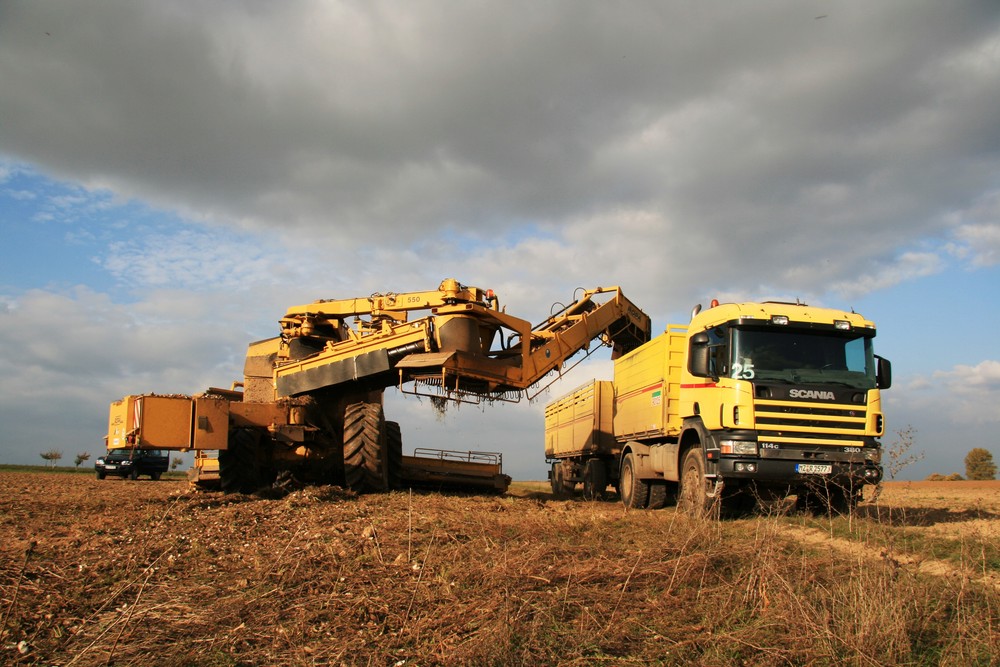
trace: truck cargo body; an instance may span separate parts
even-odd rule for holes
[[[725,304],[696,315],[689,326],[670,325],[664,334],[615,361],[614,380],[600,392],[578,389],[546,407],[546,456],[552,463],[550,474],[554,491],[565,493],[582,481],[586,492],[604,479],[618,486],[624,503],[636,507],[659,507],[675,499],[698,512],[720,510],[739,515],[758,502],[795,494],[804,505],[848,510],[858,501],[863,486],[881,481],[879,438],[884,431],[879,390],[890,386],[890,365],[873,354],[874,325],[855,314],[791,304]],[[608,435],[595,424],[606,424],[611,410],[613,445],[590,446],[591,441],[605,443]],[[559,418],[568,414],[597,415],[588,421]],[[614,401],[597,402],[610,390]]]

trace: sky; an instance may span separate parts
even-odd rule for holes
[[[811,304],[856,309],[878,325],[877,351],[893,362],[894,384],[884,395],[888,446],[910,427],[916,461],[899,478],[964,471],[964,455],[974,446],[1000,454],[1000,5],[992,0],[835,0],[728,2],[444,1],[56,1],[2,0],[0,12],[0,463],[40,463],[42,451],[100,453],[110,401],[135,392],[192,393],[240,379],[247,343],[275,335],[285,307],[318,299],[434,289],[444,277],[496,291],[509,313],[537,323],[577,288],[616,285],[653,318],[654,330],[686,321],[694,304],[731,300],[799,299]],[[421,447],[498,451],[514,479],[544,479],[543,414],[545,402],[594,377],[611,378],[611,365],[603,349],[532,401],[436,412],[428,401],[387,391],[386,417],[401,422],[405,451]]]

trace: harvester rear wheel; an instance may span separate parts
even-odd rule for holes
[[[620,493],[622,502],[627,508],[640,509],[646,508],[649,504],[650,486],[647,482],[638,478],[635,469],[635,463],[632,452],[625,456],[622,465],[620,475]]]
[[[385,421],[386,445],[388,452],[388,480],[390,489],[399,489],[403,487],[403,478],[402,473],[403,459],[402,438],[400,426],[398,422],[390,421]]]
[[[345,480],[348,487],[359,492],[372,491],[376,492],[388,490],[388,477],[386,473],[386,426],[382,406],[378,403],[361,402],[349,405],[346,410],[344,424],[344,454]]]
[[[271,482],[265,478],[260,447],[260,432],[250,428],[239,428],[230,432],[226,449],[219,452],[219,466],[220,484],[224,493],[251,493]]]

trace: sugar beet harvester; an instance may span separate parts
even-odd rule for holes
[[[510,480],[502,474],[499,455],[423,450],[404,458],[399,424],[384,419],[383,390],[395,385],[405,393],[428,396],[434,401],[471,401],[514,400],[581,350],[589,352],[595,338],[611,348],[615,358],[650,340],[650,319],[615,287],[586,290],[570,304],[536,326],[506,313],[493,291],[464,285],[446,278],[435,291],[377,294],[364,298],[319,301],[290,308],[281,319],[279,336],[249,344],[242,383],[192,396],[133,395],[111,404],[107,447],[196,451],[195,481],[207,483],[215,474],[224,491],[249,492],[289,476],[304,482],[339,484],[362,492],[383,491],[410,483],[477,485],[505,489]],[[217,469],[203,453],[218,450]],[[414,311],[430,313],[411,320]]]

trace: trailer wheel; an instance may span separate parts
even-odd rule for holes
[[[650,487],[649,483],[639,479],[635,472],[634,454],[628,453],[623,459],[620,475],[620,493],[622,502],[626,508],[640,509],[646,508],[649,503]]]
[[[388,452],[388,480],[390,489],[398,489],[403,488],[403,477],[402,473],[403,463],[403,454],[401,429],[399,423],[392,421],[385,421],[386,441],[386,445]]]
[[[683,460],[681,472],[680,492],[678,500],[678,509],[696,518],[718,518],[719,505],[714,497],[709,496],[708,491],[709,482],[705,476],[705,465],[702,451],[699,446],[694,446],[688,450]]]
[[[607,474],[604,462],[599,459],[590,459],[585,464],[584,469],[583,494],[586,499],[602,499],[607,487]]]
[[[386,431],[383,411],[381,404],[361,402],[349,405],[346,410],[344,425],[344,454],[345,480],[349,488],[359,492],[377,492],[387,490],[388,480],[384,458],[386,454]]]

